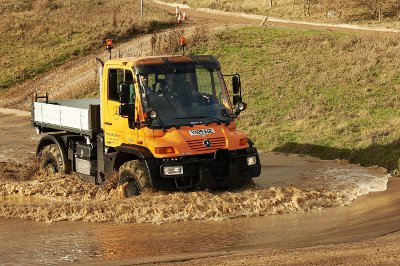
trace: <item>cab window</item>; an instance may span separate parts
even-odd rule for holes
[[[108,89],[109,87],[108,95],[108,99],[111,100],[115,101],[119,101],[119,97],[118,90],[120,83],[121,85],[124,79],[124,70],[120,69],[110,69],[109,72],[109,79]]]
[[[133,74],[131,71],[122,69],[109,69],[109,79],[108,89],[109,87],[108,94],[108,99],[111,100],[115,101],[119,101],[119,88],[122,83],[125,83],[130,84],[131,100],[132,101],[134,102],[135,95],[134,90],[134,83]]]

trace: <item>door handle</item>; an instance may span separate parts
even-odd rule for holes
[[[110,122],[105,122],[105,125],[112,125],[112,123]]]

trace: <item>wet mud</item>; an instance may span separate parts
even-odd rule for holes
[[[131,223],[154,223],[159,224],[182,221],[203,220],[220,221],[243,217],[252,217],[320,210],[337,206],[343,206],[348,204],[358,197],[376,191],[384,191],[387,187],[388,177],[382,169],[376,168],[365,169],[357,166],[340,163],[326,162],[324,167],[312,168],[303,173],[302,177],[287,184],[280,184],[272,185],[265,181],[268,177],[260,177],[253,186],[241,190],[177,192],[172,193],[158,192],[146,192],[138,197],[124,199],[121,187],[109,190],[102,186],[98,186],[81,181],[80,176],[41,173],[33,172],[36,168],[34,166],[3,162],[3,173],[0,178],[0,217],[29,219],[49,222],[70,221]],[[264,155],[275,159],[284,156],[276,154]],[[293,155],[293,160],[307,160]],[[29,173],[33,174],[29,179]]]
[[[95,265],[119,264],[124,265],[163,262],[209,265],[218,264],[235,265],[240,264],[296,264],[288,254],[292,254],[294,249],[311,246],[359,241],[375,238],[399,230],[399,179],[388,176],[382,168],[365,168],[342,161],[323,161],[315,158],[273,153],[261,153],[262,175],[254,179],[255,185],[242,190],[230,191],[201,191],[168,193],[150,192],[135,198],[123,199],[119,188],[111,190],[104,186],[97,186],[83,182],[77,176],[50,175],[38,172],[33,161],[36,143],[39,138],[30,126],[28,113],[13,114],[13,110],[0,110],[0,128],[4,136],[0,141],[0,218],[0,259],[0,263],[28,264],[91,263]],[[296,262],[304,262],[310,252],[306,251]],[[237,255],[247,251],[255,252],[249,257]],[[367,254],[374,254],[372,247]],[[264,258],[272,259],[269,263]],[[384,248],[386,244],[379,244]]]

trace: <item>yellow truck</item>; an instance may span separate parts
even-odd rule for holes
[[[49,101],[48,95],[41,97],[37,96],[32,104],[32,125],[36,128],[38,133],[46,133],[37,146],[37,155],[41,168],[54,172],[77,172],[86,179],[97,184],[101,184],[118,171],[119,184],[124,184],[125,194],[129,196],[138,195],[149,187],[158,190],[179,190],[227,187],[240,187],[255,177],[260,176],[261,168],[258,153],[251,140],[236,128],[235,118],[247,107],[242,101],[240,76],[238,74],[223,76],[219,62],[215,57],[207,55],[197,56],[161,56],[113,59],[104,63],[98,58],[100,78],[100,99],[83,99],[59,101]],[[223,79],[228,76],[232,79],[232,98]]]

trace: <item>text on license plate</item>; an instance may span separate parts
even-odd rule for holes
[[[214,134],[215,133],[214,129],[210,128],[211,129],[206,129],[190,130],[189,132],[191,136],[206,135],[210,134]]]

